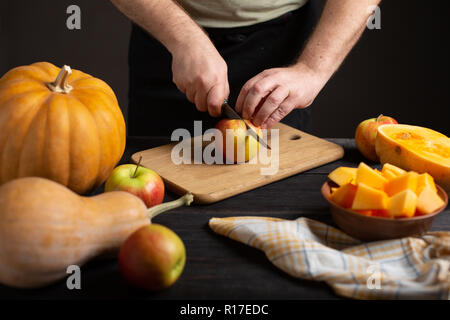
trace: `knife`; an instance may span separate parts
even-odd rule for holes
[[[241,116],[229,105],[227,100],[224,100],[222,107],[222,115],[229,119],[234,119],[243,120]],[[259,136],[252,127],[251,127],[244,121],[245,124],[247,129],[247,133],[251,136],[267,149],[271,150],[270,146],[264,141],[264,139]]]

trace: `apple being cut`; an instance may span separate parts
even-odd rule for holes
[[[164,191],[165,193],[164,183],[160,176],[154,171],[139,165],[129,164],[124,164],[115,168],[107,180],[105,186],[105,192],[114,191],[125,191],[133,194],[142,199],[148,208],[149,208],[162,203],[164,198]]]
[[[247,162],[254,158],[259,153],[259,144],[257,140],[251,136],[247,134],[247,128],[245,124],[246,123],[252,128],[253,128],[258,135],[261,136],[261,128],[254,126],[249,120],[223,119],[216,124],[215,128],[221,131],[222,136],[222,140],[216,141],[218,150],[221,150],[225,160],[229,163],[236,163]],[[232,152],[227,152],[227,140],[232,147],[228,149]]]
[[[153,224],[143,227],[131,234],[123,244],[120,249],[118,261],[120,271],[123,277],[131,284],[136,287],[152,291],[157,291],[171,286],[179,277],[184,269],[186,258],[186,252],[184,244],[177,234],[166,227],[156,224]]]
[[[370,160],[375,161],[379,160],[375,150],[375,144],[378,128],[380,126],[386,124],[397,124],[398,122],[394,119],[390,117],[381,115],[376,118],[372,118],[361,122],[358,126],[355,133],[355,138],[356,146],[363,156]]]

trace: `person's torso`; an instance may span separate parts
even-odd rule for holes
[[[226,28],[246,26],[270,20],[280,16],[290,11],[296,10],[304,5],[309,0],[176,0],[190,15],[197,23],[205,27]]]

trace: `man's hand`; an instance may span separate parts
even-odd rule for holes
[[[216,117],[220,116],[222,103],[229,96],[229,86],[227,72],[227,66],[224,60],[212,44],[206,43],[203,45],[194,42],[186,48],[180,48],[172,51],[173,60],[172,65],[173,81],[181,92],[185,93],[189,101],[195,104],[197,109],[202,112],[208,111],[211,116]]]
[[[305,108],[312,104],[314,100],[327,81],[327,77],[324,77],[310,69],[305,65],[300,63],[293,66],[285,68],[277,68],[265,70],[248,81],[243,87],[239,95],[236,105],[237,112],[241,114],[244,119],[250,119],[257,126],[261,126],[264,128],[270,128],[279,121],[296,108]]]
[[[372,13],[371,9],[381,1],[379,0],[327,0],[321,18],[298,60],[292,67],[272,69],[264,71],[248,81],[242,89],[235,107],[244,118],[251,119],[254,124],[269,128],[284,117],[295,108],[304,108],[310,105],[332,75],[338,68],[365,29],[367,20]]]

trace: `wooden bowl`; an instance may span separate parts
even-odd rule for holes
[[[332,217],[334,221],[340,229],[352,237],[365,241],[369,241],[393,239],[411,236],[420,236],[429,230],[431,226],[435,216],[442,212],[447,206],[448,202],[448,198],[447,194],[440,186],[436,185],[440,197],[444,200],[445,204],[442,208],[430,214],[415,217],[407,218],[392,219],[380,217],[366,216],[341,207],[330,200],[331,188],[338,186],[330,181],[326,181],[322,186],[321,191],[324,198],[329,202],[331,210]]]

